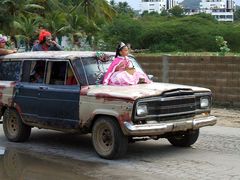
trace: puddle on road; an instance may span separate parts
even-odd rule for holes
[[[98,168],[102,166],[102,163],[98,163],[83,161],[76,160],[59,156],[53,156],[35,152],[29,151],[27,152],[23,150],[19,149],[5,149],[0,147],[0,180],[7,180],[23,179],[46,180],[86,180],[96,179],[93,177],[87,175],[93,172]]]
[[[0,148],[0,156],[5,154],[5,148],[1,147]]]

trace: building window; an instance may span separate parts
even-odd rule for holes
[[[231,15],[227,15],[226,18],[231,19],[234,17]]]

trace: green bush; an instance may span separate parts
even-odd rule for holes
[[[219,48],[216,43],[215,36],[221,36],[228,42],[229,48],[233,51],[238,51],[240,47],[240,24],[228,23],[217,22],[211,15],[203,14],[197,14],[199,15],[181,17],[159,16],[153,15],[155,16],[148,15],[140,17],[134,19],[130,17],[124,16],[120,16],[114,19],[112,23],[107,25],[101,33],[103,33],[103,38],[111,47],[115,47],[117,42],[122,41],[133,44],[133,48],[148,49],[153,52],[168,52],[172,51],[177,52],[190,52],[192,51],[197,52],[206,51],[213,52],[217,52]]]

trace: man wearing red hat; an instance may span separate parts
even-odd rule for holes
[[[62,50],[61,46],[60,45],[55,42],[57,41],[52,40],[52,38],[51,33],[43,29],[44,30],[41,30],[39,37],[39,43],[33,46],[33,51],[58,51]]]
[[[0,36],[0,55],[5,55],[13,53],[14,53],[18,52],[16,50],[12,50],[6,49],[6,47],[7,37],[2,35],[1,33]]]

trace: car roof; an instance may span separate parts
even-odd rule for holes
[[[34,59],[53,59],[66,60],[68,59],[73,60],[80,57],[95,57],[96,55],[96,51],[33,51],[35,52],[31,52],[15,53],[3,56],[0,56],[0,60],[9,59],[7,60],[12,59],[16,60],[17,59],[21,60]],[[115,53],[113,52],[104,52],[105,54],[110,55],[115,55]]]

